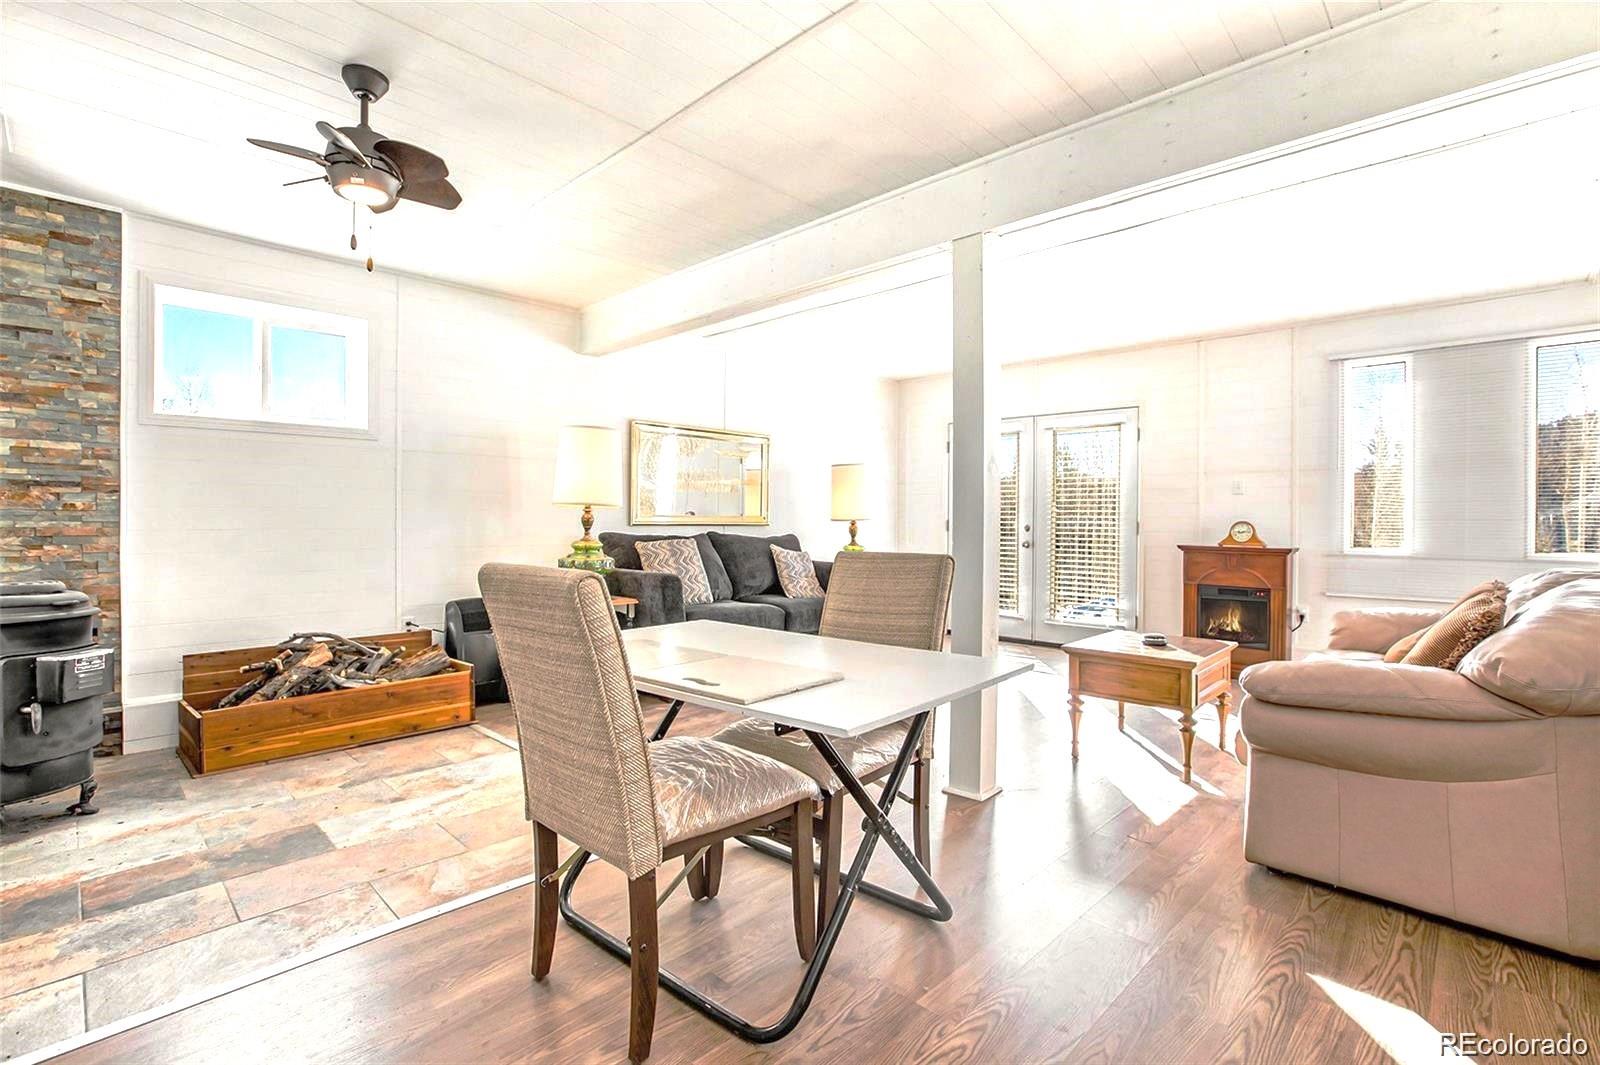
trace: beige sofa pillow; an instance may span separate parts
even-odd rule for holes
[[[1559,584],[1523,608],[1521,616],[1512,624],[1480,643],[1461,661],[1458,671],[1483,689],[1548,716],[1569,715],[1600,715],[1600,580],[1598,574]]]
[[[1400,663],[1429,629],[1425,627],[1402,638],[1392,645],[1383,656],[1384,661],[1390,663]]]
[[[1506,612],[1506,625],[1510,624],[1523,609],[1548,591],[1574,580],[1597,576],[1596,570],[1551,569],[1515,578],[1508,585]]]
[[[1454,669],[1466,654],[1486,638],[1499,630],[1504,618],[1506,586],[1496,581],[1493,586],[1458,603],[1437,622],[1419,635],[1411,648],[1400,660],[1402,664]]]

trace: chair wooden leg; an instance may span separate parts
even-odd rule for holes
[[[723,841],[718,841],[710,846],[703,860],[704,866],[704,889],[706,898],[715,898],[720,890],[720,882],[722,873],[724,852],[725,845]]]
[[[813,850],[809,830],[812,820],[812,800],[804,800],[793,807],[793,845],[791,851],[793,917],[797,948],[802,960],[810,961],[815,951],[817,933],[816,908],[817,891],[815,883]]]
[[[642,1062],[649,1056],[654,1028],[658,987],[658,963],[656,881],[655,870],[650,871],[629,881],[629,897],[631,973],[629,1056],[631,1062]]]
[[[825,927],[837,902],[840,886],[842,854],[843,805],[847,798],[842,794],[824,796],[821,816],[814,821],[814,829],[821,853],[821,871],[818,884],[817,924],[819,928]]]
[[[913,764],[913,848],[918,861],[926,868],[931,868],[931,766],[920,757]]]
[[[688,869],[686,880],[688,890],[692,899],[699,901],[707,898],[705,865],[703,858],[691,853],[683,856],[684,862]]]
[[[724,849],[724,843],[720,841],[709,845],[704,856],[697,861],[693,854],[685,855],[684,860],[689,869],[687,880],[688,887],[691,897],[696,900],[703,900],[715,897],[719,889]]]
[[[531,969],[534,979],[539,982],[546,977],[551,967],[557,923],[559,885],[555,880],[545,881],[558,868],[557,837],[555,831],[537,822],[532,823],[535,874],[539,879],[535,885]]]

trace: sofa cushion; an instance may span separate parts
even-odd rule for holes
[[[729,600],[684,607],[685,620],[710,620],[780,630],[784,629],[786,618],[784,611],[775,606],[765,603],[741,602]]]
[[[685,538],[682,534],[638,534],[623,532],[602,532],[597,535],[606,553],[618,569],[643,570],[636,546],[638,542]],[[714,600],[728,600],[734,597],[733,588],[725,568],[707,533],[701,532],[691,537],[697,544]]]
[[[1398,640],[1437,621],[1444,613],[1439,610],[1395,608],[1340,611],[1333,615],[1328,644],[1329,649],[1372,652],[1381,655]]]
[[[1249,698],[1282,706],[1316,708],[1357,714],[1423,718],[1452,721],[1491,722],[1526,720],[1538,715],[1515,702],[1500,698],[1455,672],[1428,667],[1385,663],[1380,660],[1307,659],[1294,661],[1276,661],[1254,664],[1241,673],[1239,683]]]
[[[815,566],[810,556],[804,551],[788,549],[775,544],[769,547],[777,570],[781,590],[785,596],[797,598],[822,598],[824,591],[818,580]]]
[[[1592,575],[1558,584],[1525,606],[1515,622],[1476,646],[1461,662],[1457,671],[1483,689],[1524,706],[1541,715],[1600,715],[1600,586],[1600,575]]]
[[[774,544],[793,550],[800,550],[801,546],[797,536],[790,534],[768,537],[724,533],[713,531],[707,534],[716,553],[720,557],[732,584],[732,599],[742,599],[754,595],[780,592],[776,568],[769,547]]]
[[[824,601],[823,597],[791,597],[780,595],[758,595],[747,597],[739,602],[774,606],[784,612],[785,620],[784,627],[787,631],[815,634],[819,631],[822,609]]]
[[[1548,591],[1574,580],[1596,576],[1596,570],[1551,569],[1515,578],[1508,584],[1506,610],[1506,625],[1510,624],[1522,610]]]
[[[684,604],[689,605],[712,603],[714,599],[707,575],[695,541],[684,537],[660,540],[642,541],[635,545],[645,572],[666,573],[677,576],[682,583]]]
[[[1458,603],[1438,621],[1423,632],[1401,660],[1405,664],[1453,670],[1469,650],[1501,628],[1505,614],[1505,585],[1497,582],[1493,586]]]

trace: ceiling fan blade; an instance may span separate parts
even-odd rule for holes
[[[316,124],[316,129],[327,140],[337,145],[363,166],[371,167],[371,161],[347,135],[327,122],[319,120]]]
[[[248,142],[258,147],[290,155],[320,164],[325,165],[326,161],[324,156],[313,151],[282,143],[254,138],[246,138]]]
[[[433,181],[404,181],[399,192],[400,198],[453,211],[462,201],[462,197],[448,180],[440,179]]]
[[[408,143],[388,139],[375,142],[374,149],[385,156],[398,167],[404,180],[416,182],[431,182],[441,180],[448,176],[448,170],[444,161],[432,153]]]
[[[287,187],[312,182],[324,182],[327,180],[326,175],[322,175],[283,183],[283,187]]]

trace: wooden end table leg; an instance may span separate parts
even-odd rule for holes
[[[1189,784],[1192,780],[1192,754],[1195,734],[1193,710],[1186,708],[1180,711],[1179,727],[1183,750],[1183,760],[1182,783]]]
[[[1079,694],[1074,691],[1069,694],[1069,713],[1072,732],[1071,755],[1072,759],[1075,763],[1079,757],[1079,739],[1080,725],[1083,712],[1082,705],[1082,700]]]
[[[1117,726],[1119,731],[1125,731],[1124,725],[1125,723],[1125,706],[1124,702],[1119,700],[1117,704]]]
[[[1225,690],[1218,695],[1216,702],[1219,720],[1219,749],[1226,750],[1227,721],[1231,708],[1231,691]]]

